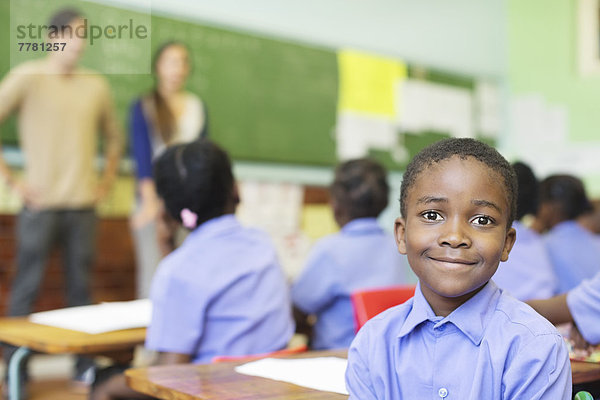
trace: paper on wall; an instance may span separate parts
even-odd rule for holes
[[[393,120],[389,118],[373,115],[347,111],[338,113],[336,128],[336,146],[337,158],[341,161],[368,156],[371,149],[383,151],[388,151],[394,161],[400,163],[408,161],[408,151],[399,139],[399,135],[397,129]]]
[[[395,112],[396,96],[394,89],[395,82],[404,80],[407,75],[407,65],[398,60],[351,50],[340,50],[338,54],[339,82],[338,111],[353,111],[389,117],[393,117]]]
[[[460,88],[413,79],[408,79],[395,87],[399,92],[398,97],[403,99],[398,105],[397,116],[397,122],[402,131],[415,132],[435,131],[448,134],[455,137],[474,137],[473,96],[468,89]]]
[[[475,89],[475,100],[477,108],[477,129],[484,137],[497,138],[501,130],[501,105],[500,92],[497,86],[491,83],[483,81],[477,81]]]

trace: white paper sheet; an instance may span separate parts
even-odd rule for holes
[[[408,161],[408,152],[399,141],[399,137],[392,119],[387,118],[375,115],[355,113],[347,111],[338,113],[336,131],[336,151],[338,159],[341,161],[368,156],[370,149],[376,150],[389,151],[393,159],[398,163]]]
[[[500,92],[497,86],[489,82],[481,81],[477,81],[475,89],[475,100],[478,113],[476,113],[477,123],[477,129],[483,136],[497,139],[501,130],[501,99]]]
[[[151,319],[152,309],[151,303],[149,299],[138,300],[123,302],[110,302],[93,305],[61,309],[31,314],[29,320],[35,323],[94,334],[126,329],[145,327],[149,325]]]
[[[412,79],[408,79],[395,88],[400,92],[397,96],[403,100],[398,104],[397,115],[397,122],[400,130],[411,132],[435,131],[447,133],[455,137],[474,137],[473,96],[469,90],[461,88]]]
[[[301,386],[323,391],[333,392],[348,395],[345,384],[345,372],[347,363],[346,359],[335,357],[319,357],[317,358],[293,359],[282,359],[268,358],[255,361],[236,367],[234,371],[243,374],[262,377],[295,384]]]

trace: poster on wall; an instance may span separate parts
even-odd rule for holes
[[[578,66],[580,74],[584,76],[595,75],[600,75],[600,0],[579,0],[577,10],[577,19],[576,24],[578,31],[577,41],[578,55]]]

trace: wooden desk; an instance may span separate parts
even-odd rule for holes
[[[98,334],[91,334],[43,325],[33,323],[24,317],[0,319],[0,342],[19,347],[10,360],[8,371],[9,383],[9,399],[19,399],[20,366],[28,354],[32,351],[54,354],[72,353],[77,354],[103,354],[110,355],[110,353],[131,349],[145,341],[146,328],[129,329]]]
[[[344,400],[349,396],[307,388],[288,383],[257,377],[240,374],[234,371],[234,367],[246,362],[226,362],[222,363],[197,365],[190,364],[131,369],[125,372],[128,385],[135,390],[160,399],[177,400],[230,400],[239,399],[252,400],[257,399],[282,400],[302,400],[306,399],[325,400]],[[310,352],[287,356],[282,358],[300,358],[330,356],[346,358],[347,353],[344,349],[339,351],[330,351]]]
[[[572,375],[572,380],[574,385],[578,384],[591,382],[596,381],[600,381],[600,363],[590,363],[578,361],[571,361]]]
[[[242,398],[248,400],[260,399],[281,400],[287,399],[300,400],[308,399],[327,400],[338,400],[347,399],[347,396],[328,392],[319,391],[269,379],[239,374],[234,371],[234,367],[245,362],[228,362],[214,364],[194,365],[190,364],[132,369],[126,371],[126,377],[128,385],[135,390],[164,400],[230,400]],[[579,384],[600,380],[600,364],[571,361],[573,384]],[[347,357],[346,351],[330,351],[326,352],[310,352],[284,357],[295,358],[328,356]]]
[[[116,331],[99,334],[92,334],[32,323],[25,316],[15,318],[0,318],[0,341],[18,347],[26,347],[32,350],[40,352],[54,354],[71,353],[84,354],[103,353],[129,349],[145,341],[146,328],[141,328]]]

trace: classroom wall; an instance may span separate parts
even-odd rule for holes
[[[181,19],[288,40],[334,49],[347,47],[399,58],[405,61],[459,74],[501,80],[506,74],[506,43],[505,0],[486,0],[475,2],[468,0],[458,0],[450,3],[438,0],[425,0],[417,2],[406,0],[377,0],[366,2],[359,0],[313,0],[297,1],[257,0],[250,2],[241,2],[234,0],[208,1],[172,0],[168,2],[152,2],[153,12]],[[308,185],[329,185],[332,175],[331,168],[323,167],[236,162],[236,176],[242,180],[283,181]],[[382,214],[381,223],[391,231],[394,219],[398,214],[398,196],[401,173],[390,176],[392,190],[389,208]],[[96,2],[135,8],[138,0],[95,0]]]
[[[348,47],[401,58],[406,61],[462,74],[495,77],[503,76],[505,67],[505,2],[501,0],[457,0],[450,2],[439,0],[423,0],[419,1],[403,0],[255,0],[247,2],[235,0],[172,0],[152,2],[152,11],[180,18],[263,34],[279,38],[296,40],[334,49]],[[139,0],[94,0],[97,2],[135,7]]]
[[[577,8],[580,1],[566,0],[507,0],[507,37],[508,57],[507,80],[512,104],[524,99],[534,107],[558,110],[566,115],[566,138],[547,137],[536,142],[537,151],[527,151],[526,156],[541,176],[556,172],[570,172],[583,176],[591,196],[596,198],[600,196],[600,141],[600,114],[597,109],[600,102],[600,74],[586,76],[579,73],[578,62]],[[513,134],[508,143],[508,149],[515,156],[519,155],[520,139],[514,136],[517,132],[508,130]],[[557,142],[546,146],[544,141]],[[535,152],[545,158],[540,161]],[[552,126],[546,135],[552,135]]]

